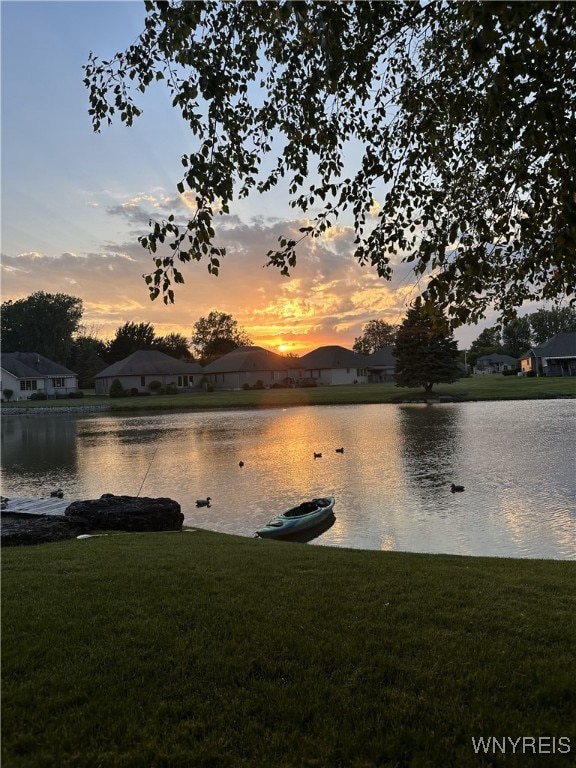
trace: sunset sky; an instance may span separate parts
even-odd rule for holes
[[[346,225],[331,230],[329,238],[301,244],[298,265],[289,279],[273,268],[265,268],[267,250],[276,247],[278,235],[292,236],[302,224],[288,205],[286,189],[238,202],[229,216],[218,219],[217,243],[228,248],[219,277],[210,276],[204,263],[184,265],[185,286],[177,286],[175,305],[165,306],[160,299],[152,303],[141,275],[151,270],[150,256],[136,241],[147,229],[148,219],[173,213],[184,220],[189,202],[175,190],[182,175],[181,156],[195,149],[195,142],[160,83],[138,102],[144,113],[130,129],[118,123],[95,135],[90,122],[82,69],[91,50],[104,60],[133,42],[143,28],[144,8],[143,2],[75,2],[2,2],[2,300],[22,298],[36,291],[61,292],[82,298],[86,330],[107,339],[126,321],[151,322],[160,336],[176,330],[189,338],[194,322],[214,310],[231,313],[255,343],[277,351],[304,353],[324,343],[351,347],[367,321],[378,317],[395,324],[404,317],[408,303],[419,293],[407,265],[400,265],[392,283],[381,280],[368,268],[361,268],[351,256],[353,235]],[[461,347],[467,347],[485,326],[495,323],[492,316],[482,326],[463,328],[455,333]]]

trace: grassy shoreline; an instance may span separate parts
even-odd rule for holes
[[[393,383],[355,385],[293,389],[282,389],[202,392],[169,396],[148,396],[113,399],[91,395],[80,399],[2,403],[2,412],[32,412],[36,409],[66,408],[72,410],[95,406],[107,407],[111,412],[126,412],[172,410],[201,410],[286,407],[316,405],[390,404],[407,401],[423,401],[427,399],[450,398],[457,402],[492,400],[548,399],[576,397],[576,378],[523,378],[494,375],[479,375],[462,379],[450,385],[438,385],[433,394],[427,397],[421,389],[409,389],[399,388]]]
[[[303,546],[195,531],[178,534],[121,535],[5,550],[3,554],[3,763],[13,768],[166,766],[372,768],[379,766],[418,766],[571,765],[576,751],[576,649],[576,563],[376,552]],[[476,754],[471,738],[490,736],[569,737],[572,753],[536,756]]]

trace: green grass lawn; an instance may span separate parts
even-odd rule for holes
[[[329,386],[310,388],[237,391],[219,391],[178,395],[135,397],[112,399],[105,397],[88,396],[81,399],[40,401],[4,404],[4,407],[46,408],[67,406],[107,405],[114,411],[165,410],[202,410],[226,408],[283,407],[298,405],[326,405],[400,402],[404,400],[424,399],[424,390],[399,388],[393,383],[380,384]],[[576,377],[556,378],[519,378],[515,376],[505,377],[501,375],[476,375],[449,385],[437,385],[432,396],[450,396],[462,401],[473,400],[527,399],[576,396]]]
[[[3,550],[2,659],[3,689],[2,726],[3,767],[10,768],[172,767],[373,768],[380,766],[569,766],[576,755],[576,562],[495,559],[355,551],[240,538],[205,532],[126,534]],[[569,737],[571,754],[519,755],[475,754],[473,737]]]

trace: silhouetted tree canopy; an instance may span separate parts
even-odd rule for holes
[[[381,319],[375,319],[367,322],[364,327],[361,336],[356,338],[352,349],[360,354],[369,355],[383,348],[394,344],[398,326],[388,323]]]
[[[238,326],[238,322],[229,314],[212,310],[207,317],[202,317],[195,323],[191,341],[192,346],[201,360],[206,360],[224,355],[241,346],[250,345],[251,341],[244,330]]]
[[[347,2],[154,2],[147,0],[144,32],[125,50],[106,62],[91,54],[84,72],[94,130],[117,116],[129,126],[141,112],[134,97],[161,80],[192,132],[190,152],[182,157],[183,175],[176,187],[195,193],[197,210],[190,220],[177,223],[173,215],[154,223],[140,242],[154,256],[153,270],[146,278],[152,297],[174,300],[173,284],[184,282],[179,263],[206,259],[209,271],[217,275],[225,250],[215,243],[215,212],[227,214],[233,201],[255,191],[263,193],[287,179],[291,205],[310,217],[301,230],[301,237],[320,237],[345,211],[354,225],[356,259],[388,280],[400,260],[410,264],[425,293],[426,306],[441,308],[453,325],[478,320],[491,303],[506,321],[525,300],[573,297],[576,286],[576,3],[567,2],[435,2],[431,1]],[[296,265],[298,241],[285,236],[267,258],[285,274]]]
[[[154,348],[156,339],[154,327],[149,323],[135,323],[130,321],[118,328],[114,337],[109,343],[107,351],[107,356],[110,364],[121,360],[133,353],[140,350],[149,350]]]
[[[173,332],[168,334],[165,336],[156,338],[154,344],[154,348],[177,359],[192,359],[192,355],[190,351],[187,339],[180,333]]]
[[[529,316],[514,318],[502,328],[502,341],[504,353],[509,355],[517,359],[531,348],[531,341],[532,337],[530,320]]]
[[[563,332],[572,332],[576,331],[576,308],[572,307],[562,307],[549,310],[542,309],[529,315],[530,323],[532,331],[532,343],[535,345],[540,345],[557,334]]]
[[[80,389],[85,389],[94,388],[94,377],[107,366],[107,344],[95,336],[88,334],[80,334],[74,337],[69,355],[66,364],[67,367],[78,374],[78,381]]]
[[[38,291],[23,299],[4,302],[1,308],[1,323],[2,351],[7,352],[36,352],[62,365],[66,365],[72,349],[74,334],[78,331],[83,313],[83,304],[82,299],[60,293],[54,294]]]

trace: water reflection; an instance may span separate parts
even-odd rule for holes
[[[446,490],[459,476],[459,458],[462,452],[461,427],[461,410],[453,408],[441,408],[423,405],[408,405],[400,407],[400,419],[405,472],[410,482],[410,488],[422,497],[427,497],[431,494],[439,498],[444,497]]]
[[[95,498],[105,492],[173,497],[180,503],[188,524],[248,536],[274,515],[309,498],[332,495],[336,498],[334,523],[310,543],[377,549],[576,559],[576,522],[574,457],[573,403],[562,401],[516,403],[476,403],[423,406],[353,406],[115,417],[59,415],[7,417],[3,419],[3,486],[5,495],[37,496],[60,484],[69,498]],[[195,509],[196,498],[212,497],[211,509]],[[452,481],[466,486],[464,494],[451,494]]]
[[[26,495],[33,497],[44,497],[57,486],[65,482],[69,482],[78,475],[78,457],[75,440],[76,432],[76,424],[64,418],[60,419],[50,416],[30,416],[24,415],[16,418],[8,417],[2,419],[1,447],[2,453],[2,466],[8,476],[17,476],[25,487],[29,489]]]

